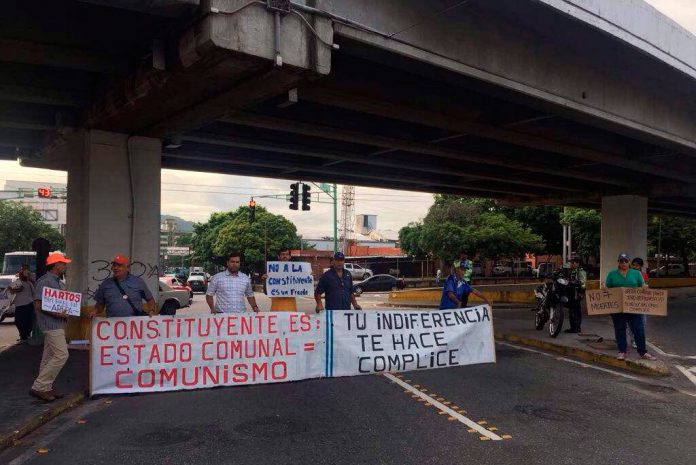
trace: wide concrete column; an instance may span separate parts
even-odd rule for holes
[[[647,220],[648,202],[646,197],[630,195],[622,195],[620,196],[607,196],[602,198],[601,225],[600,279],[603,283],[608,272],[616,267],[618,253],[625,252],[632,258],[638,256],[646,260],[647,252]]]
[[[66,234],[67,254],[73,261],[68,271],[67,284],[69,289],[82,291],[93,304],[92,295],[102,281],[110,277],[110,260],[118,253],[131,257],[131,272],[145,279],[156,300],[158,292],[161,165],[161,143],[159,139],[139,137],[94,130],[84,130],[71,135],[66,148],[68,163],[67,229]]]

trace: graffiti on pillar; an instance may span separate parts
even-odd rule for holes
[[[151,264],[138,261],[131,262],[129,272],[135,276],[147,279],[160,276],[158,264]],[[91,279],[98,282],[102,282],[111,277],[111,262],[108,260],[96,260],[91,262],[92,265],[98,266],[95,274],[91,276]]]

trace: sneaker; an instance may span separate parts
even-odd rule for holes
[[[626,358],[626,353],[624,352],[619,352],[616,358],[618,359],[616,360],[625,360]]]
[[[30,391],[30,395],[44,401],[49,402],[56,400],[56,398],[52,395],[50,391],[39,391],[32,389]]]
[[[647,353],[642,354],[641,357],[642,359],[649,360],[656,360],[656,357],[651,354],[646,352]]]
[[[635,341],[632,341],[631,344],[632,348],[637,349],[637,345]]]

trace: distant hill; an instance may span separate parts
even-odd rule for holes
[[[172,215],[163,214],[161,217],[161,222],[167,219],[174,219],[176,223],[177,229],[182,232],[193,232],[193,223],[195,222],[185,220],[179,217]]]

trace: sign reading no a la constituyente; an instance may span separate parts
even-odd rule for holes
[[[266,272],[267,276],[266,287],[266,294],[271,297],[287,297],[310,296],[314,295],[314,283],[312,272],[311,264],[306,262],[272,261],[268,261]]]
[[[46,287],[44,287],[42,293],[42,310],[57,313],[66,313],[72,316],[80,316],[80,313],[82,294],[63,290]]]

